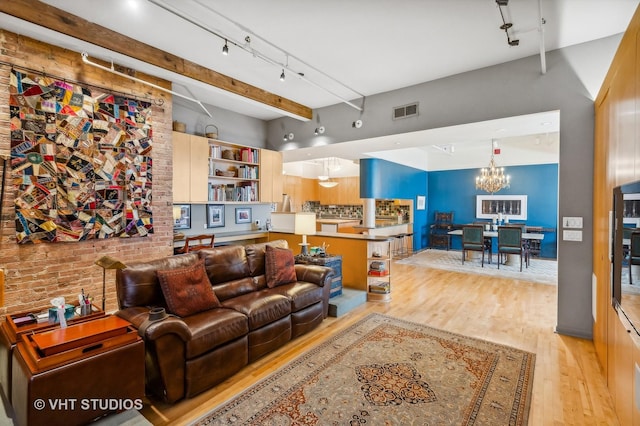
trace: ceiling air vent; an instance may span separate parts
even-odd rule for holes
[[[418,116],[418,102],[406,105],[393,108],[393,118],[394,120],[406,118],[413,116]]]

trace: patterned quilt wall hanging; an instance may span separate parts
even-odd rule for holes
[[[153,232],[152,207],[152,144],[151,103],[108,93],[93,93],[88,88],[42,75],[29,74],[12,70],[10,80],[11,169],[15,189],[16,238],[18,243],[66,242],[123,237],[145,236]]]

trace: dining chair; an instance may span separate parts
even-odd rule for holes
[[[516,254],[520,256],[520,271],[522,271],[523,258],[524,258],[526,254],[522,239],[522,227],[516,226],[498,226],[498,270],[502,261],[502,255]]]
[[[465,257],[467,251],[478,251],[482,252],[482,257],[481,266],[484,267],[484,253],[486,249],[483,233],[484,231],[484,227],[475,225],[470,225],[462,227],[462,264],[464,264]]]
[[[632,285],[632,265],[640,265],[640,231],[635,231],[630,234],[629,259],[628,263],[629,267],[629,284]]]
[[[191,236],[186,237],[184,246],[180,249],[175,252],[179,253],[186,253],[203,249],[208,248],[214,248],[214,234],[201,234],[203,235]]]
[[[489,236],[488,237],[484,237],[484,241],[485,247],[488,253],[488,264],[492,263],[493,242],[493,238]],[[480,221],[476,222],[471,223],[474,225],[481,226],[486,230],[487,226],[491,227],[491,222],[487,221],[481,222],[483,221]]]

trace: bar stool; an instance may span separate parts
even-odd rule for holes
[[[408,250],[407,239],[408,234],[406,233],[401,233],[396,235],[395,236],[395,254],[400,257],[408,254]]]
[[[414,233],[413,232],[409,232],[404,234],[403,244],[405,253],[410,256],[413,252],[413,237]]]
[[[402,247],[403,247],[402,243],[403,237],[404,234],[396,234],[391,236],[393,239],[394,237],[392,253],[395,256],[400,256],[402,252]]]

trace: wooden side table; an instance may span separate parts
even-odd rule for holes
[[[56,424],[73,425],[82,425],[108,413],[142,408],[144,393],[144,343],[130,323],[116,316],[107,316],[69,326],[65,329],[48,330],[26,335],[17,344],[12,356],[12,404],[17,425],[50,424],[53,418]]]
[[[15,314],[7,315],[5,321],[0,324],[0,387],[6,398],[11,402],[11,385],[12,355],[18,341],[22,340],[23,335],[59,328],[59,323],[46,321],[42,322],[35,320],[32,322],[20,322],[20,319],[28,317],[31,313],[36,314],[48,312],[49,307],[44,307],[28,312],[23,312]],[[67,324],[71,325],[90,320],[102,317],[106,314],[94,304],[90,315],[80,315],[79,308],[74,308],[74,316],[66,320]]]

